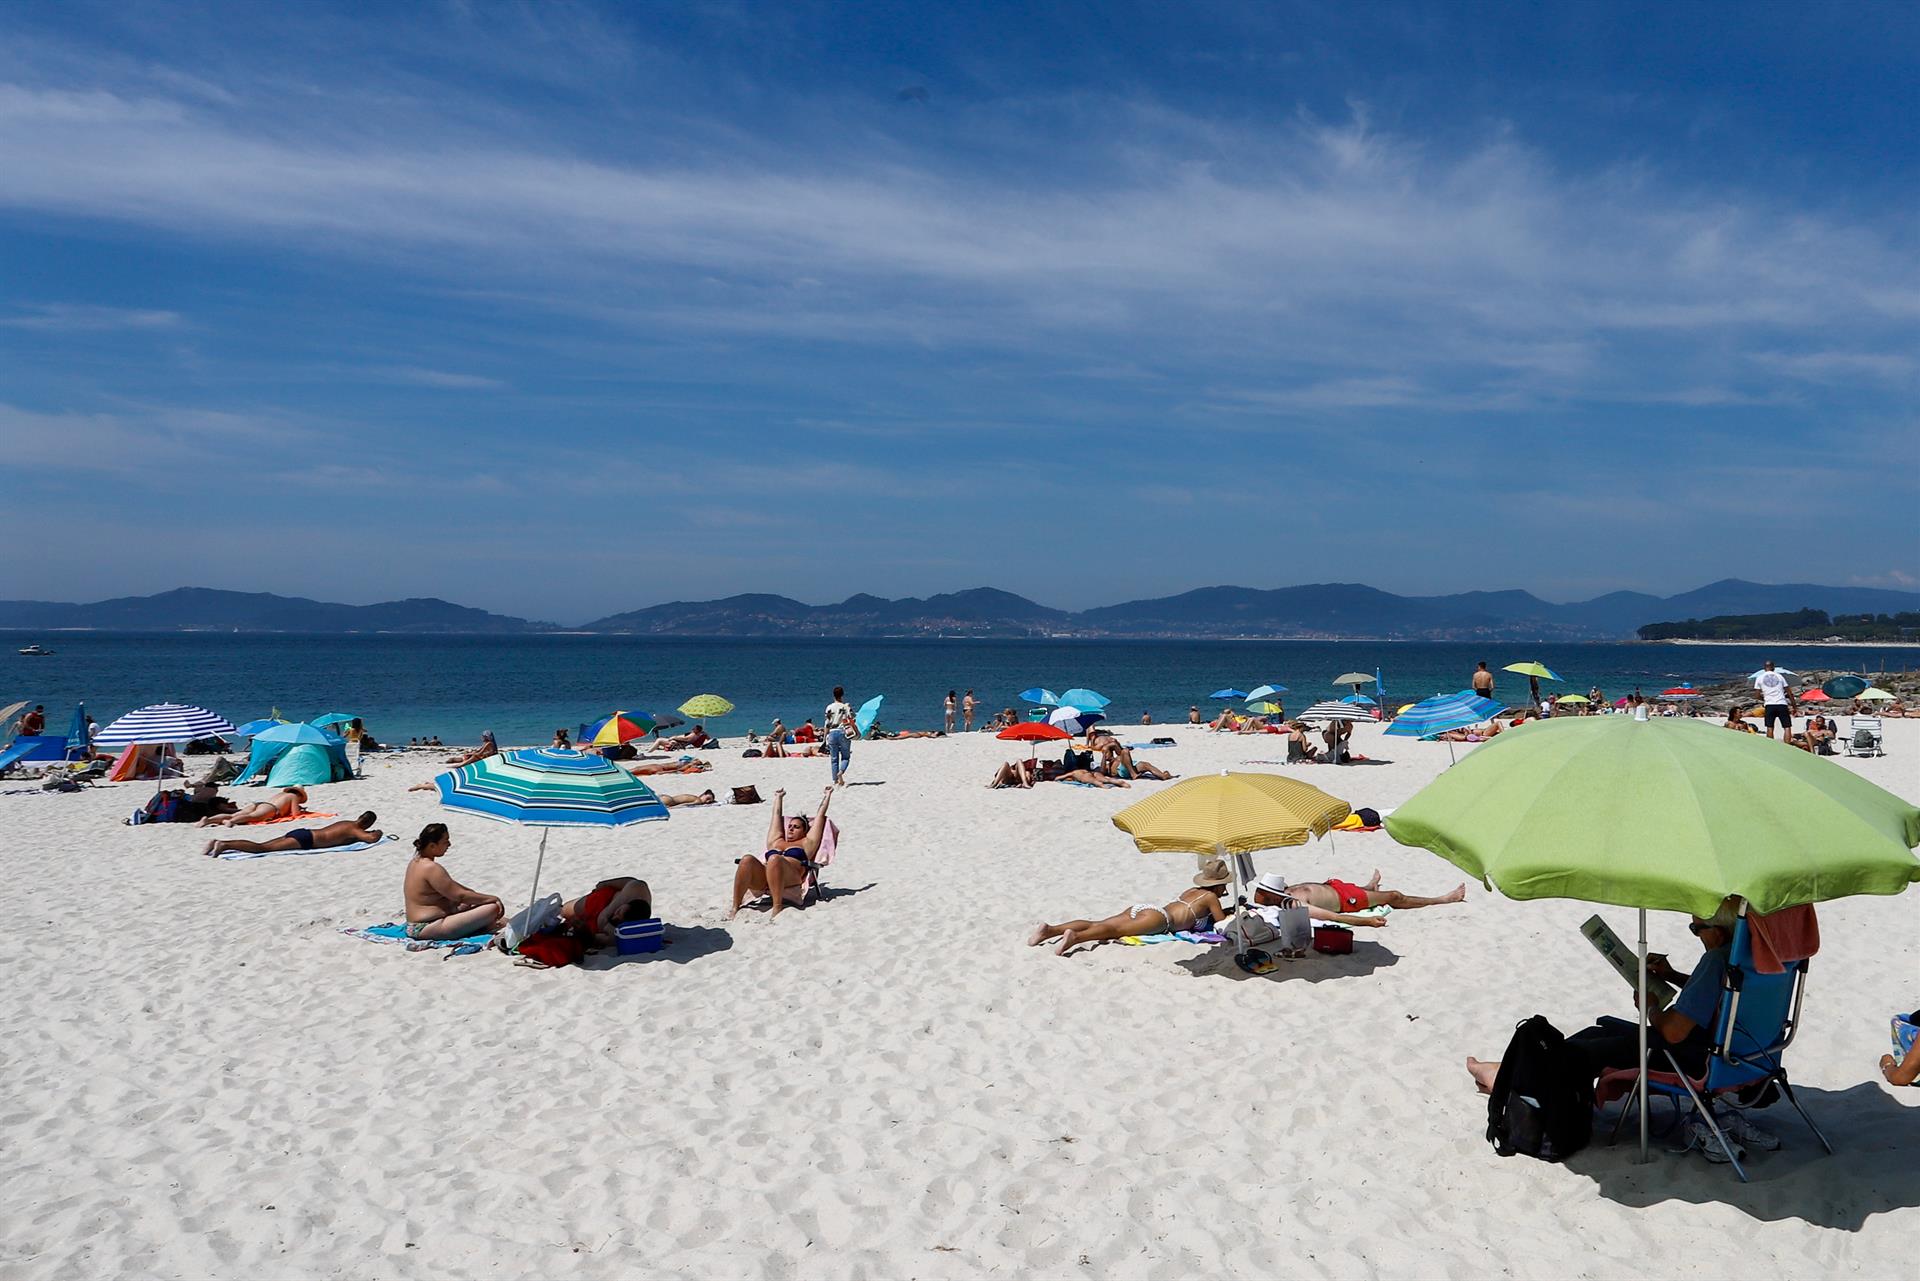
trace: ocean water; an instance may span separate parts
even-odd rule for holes
[[[449,743],[473,741],[487,728],[508,743],[546,742],[553,732],[622,708],[667,713],[698,692],[720,693],[738,709],[710,727],[725,735],[818,716],[838,683],[855,705],[878,693],[887,697],[879,720],[890,728],[939,728],[945,691],[973,689],[989,715],[1031,686],[1092,688],[1114,700],[1109,714],[1116,723],[1180,720],[1196,701],[1209,714],[1218,707],[1204,696],[1217,688],[1285,684],[1290,711],[1348,691],[1330,686],[1338,673],[1383,669],[1389,699],[1396,704],[1462,688],[1480,658],[1496,669],[1497,695],[1525,698],[1525,678],[1497,671],[1505,663],[1536,658],[1567,679],[1562,689],[1583,693],[1595,683],[1612,698],[1639,689],[1650,694],[1686,679],[1701,684],[1747,674],[1768,657],[1789,668],[1903,669],[1916,660],[1912,649],[1399,642],[1047,640],[696,640],[596,636],[458,637],[187,634],[14,633],[0,652],[0,705],[22,698],[46,704],[50,729],[61,732],[78,699],[102,725],[133,707],[168,700],[204,705],[239,723],[278,710],[300,720],[335,711],[361,715],[374,736],[389,743],[436,734]],[[57,651],[52,658],[23,658],[14,651],[35,640]]]

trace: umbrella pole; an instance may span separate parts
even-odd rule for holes
[[[1639,1106],[1639,1134],[1640,1146],[1637,1163],[1644,1164],[1649,1161],[1648,1069],[1647,1065],[1648,1043],[1648,987],[1646,921],[1646,910],[1642,907],[1639,911],[1638,964],[1638,981],[1640,1016],[1639,1037],[1640,1070],[1638,1078]]]
[[[536,867],[528,900],[528,915],[527,922],[530,927],[534,919],[532,908],[537,901],[537,891],[544,860],[544,854],[550,833],[550,827],[543,827],[536,859]]]

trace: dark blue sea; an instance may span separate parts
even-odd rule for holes
[[[938,728],[946,690],[974,690],[990,714],[1031,686],[1091,688],[1111,698],[1115,721],[1177,720],[1215,689],[1271,683],[1290,687],[1283,701],[1292,711],[1339,694],[1330,679],[1349,670],[1381,671],[1394,704],[1461,689],[1480,658],[1496,669],[1500,695],[1524,699],[1525,679],[1497,671],[1506,662],[1537,659],[1566,678],[1562,689],[1583,693],[1597,683],[1608,696],[1660,690],[1686,679],[1701,684],[1747,674],[1768,657],[1789,668],[1904,669],[1916,660],[1912,649],[1573,644],[1388,642],[1031,640],[693,640],[595,636],[453,637],[190,634],[9,633],[0,656],[0,705],[24,698],[46,704],[50,728],[63,729],[76,699],[103,725],[133,707],[168,700],[204,705],[239,723],[278,710],[299,720],[334,711],[360,715],[373,735],[389,743],[436,734],[447,742],[470,741],[489,728],[509,743],[545,742],[553,731],[619,709],[668,712],[696,693],[717,692],[738,705],[736,713],[710,726],[725,735],[818,715],[839,683],[854,704],[883,693],[882,723],[892,728]],[[14,652],[31,641],[56,650],[54,657],[28,659]]]

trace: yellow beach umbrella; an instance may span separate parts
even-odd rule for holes
[[[1261,850],[1305,844],[1310,837],[1322,835],[1352,812],[1349,804],[1299,780],[1271,774],[1225,772],[1188,779],[1131,805],[1113,816],[1113,824],[1132,836],[1141,852],[1181,852],[1202,855],[1248,854]]]
[[[1855,701],[1896,701],[1895,695],[1879,687],[1871,687],[1854,696]]]
[[[1263,701],[1249,705],[1249,710],[1259,715],[1275,715],[1280,714],[1284,711],[1283,707],[1270,701]]]
[[[725,699],[715,694],[702,694],[689,699],[678,708],[681,713],[692,718],[703,719],[724,716],[734,711],[734,705]]]

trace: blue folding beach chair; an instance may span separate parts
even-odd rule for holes
[[[1683,1118],[1687,1108],[1697,1109],[1731,1159],[1733,1149],[1715,1118],[1708,1098],[1737,1090],[1758,1093],[1772,1083],[1806,1123],[1829,1155],[1834,1149],[1795,1097],[1780,1059],[1797,1032],[1808,961],[1787,962],[1781,974],[1762,974],[1755,965],[1744,904],[1731,941],[1720,1004],[1713,1029],[1714,1047],[1702,1077],[1690,1078],[1682,1071],[1669,1046],[1659,1047],[1672,1071],[1652,1073],[1648,1083],[1650,1094],[1672,1099]],[[1625,1084],[1630,1090],[1614,1129],[1615,1138],[1638,1104],[1637,1071],[1627,1069],[1606,1074],[1602,1084],[1605,1095]],[[1730,1160],[1741,1181],[1749,1181],[1738,1159]]]

